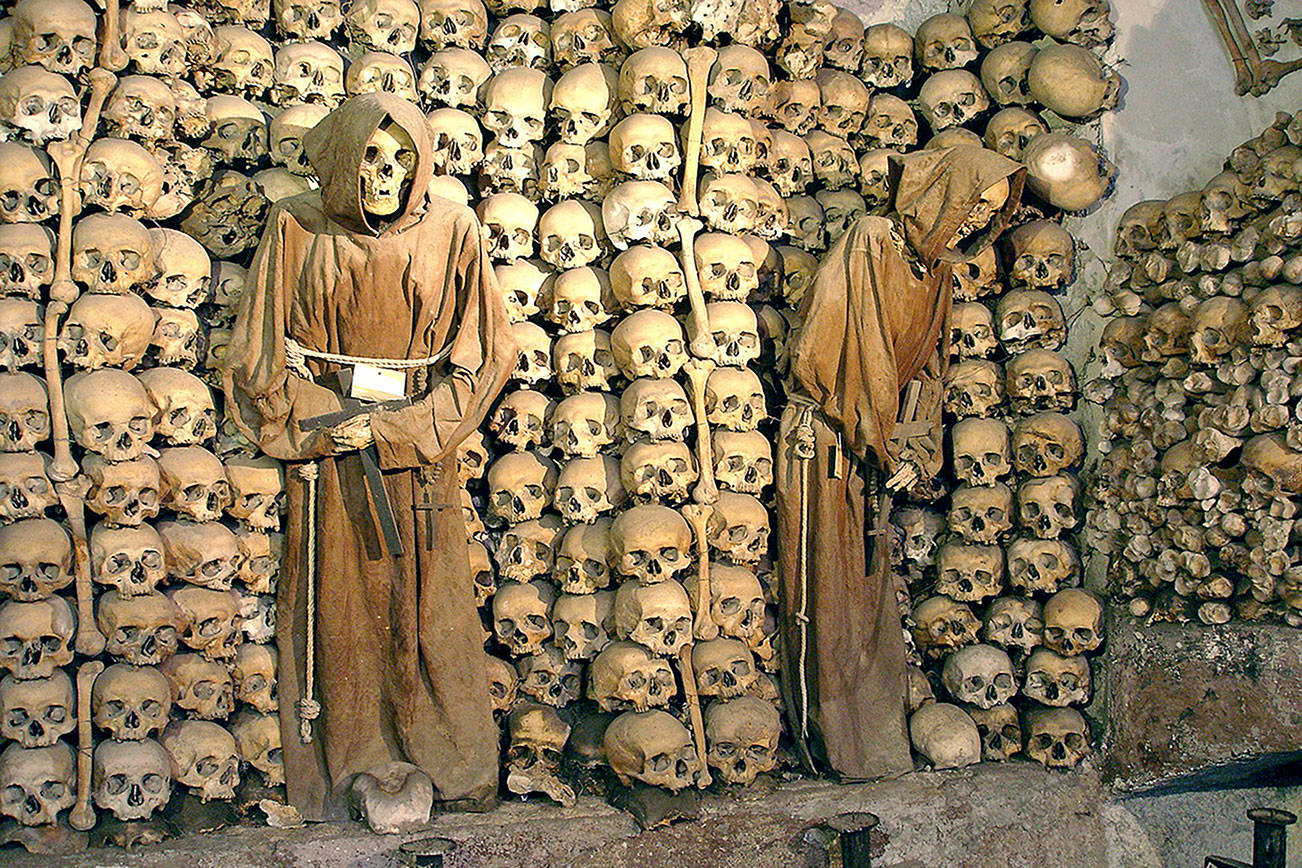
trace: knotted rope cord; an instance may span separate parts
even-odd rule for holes
[[[809,707],[807,666],[809,618],[808,613],[808,543],[809,539],[808,468],[813,455],[811,446],[814,440],[814,432],[812,424],[813,404],[807,400],[800,400],[800,396],[791,395],[792,402],[800,404],[801,408],[793,454],[798,462],[800,500],[798,577],[800,588],[800,609],[795,615],[800,631],[799,668],[800,707],[800,727],[802,741],[807,743],[809,735],[808,714]]]
[[[298,700],[296,708],[300,721],[299,732],[300,740],[304,745],[312,742],[312,721],[319,717],[321,708],[314,694],[316,598],[315,579],[316,553],[316,496],[319,467],[317,462],[307,462],[297,467],[297,472],[306,485],[306,537],[307,557],[306,561],[307,623],[304,695]]]
[[[286,334],[285,339],[286,366],[292,371],[305,379],[312,379],[312,375],[306,364],[308,358],[341,365],[366,364],[381,368],[400,370],[429,367],[443,361],[451,352],[452,348],[450,344],[435,355],[416,359],[402,359],[352,356],[315,350],[304,347]]]

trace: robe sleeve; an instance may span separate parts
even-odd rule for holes
[[[804,300],[803,325],[792,354],[792,373],[795,381],[841,431],[855,454],[866,457],[870,452],[887,472],[894,471],[895,460],[886,448],[897,418],[900,386],[890,324],[882,302],[890,293],[882,260],[883,244],[889,245],[889,223],[881,218],[860,218],[827,253]]]
[[[251,264],[222,370],[227,412],[241,432],[270,456],[284,460],[313,459],[334,453],[333,444],[323,431],[301,432],[297,424],[303,419],[340,410],[338,395],[288,370],[285,355],[285,343],[288,297],[301,278],[293,264],[295,257],[286,249],[294,219],[284,208],[275,208],[270,216],[260,246]]]
[[[456,316],[450,332],[451,351],[446,363],[448,374],[434,379],[427,395],[406,408],[371,413],[371,427],[383,469],[409,468],[435,463],[454,452],[457,446],[480,425],[507,380],[516,360],[516,350],[504,304],[476,222],[469,216],[456,222],[450,242],[453,262],[451,284],[446,291],[455,293]]]

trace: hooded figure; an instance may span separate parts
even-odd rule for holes
[[[354,775],[394,762],[410,762],[430,776],[440,801],[474,803],[493,798],[497,784],[497,732],[490,706],[457,471],[457,445],[480,424],[516,361],[509,325],[473,212],[429,193],[434,147],[423,115],[411,102],[383,93],[350,98],[305,136],[305,148],[322,187],[276,203],[252,265],[227,353],[224,380],[228,411],[239,429],[269,455],[291,462],[317,462],[315,525],[309,535],[306,480],[291,463],[286,480],[288,518],[277,605],[280,714],[288,800],[309,820],[344,818],[347,789]],[[376,411],[327,430],[302,430],[299,422],[341,409],[338,373],[352,366],[338,357],[426,361],[405,371],[410,406]],[[358,449],[373,442],[403,552],[393,556],[382,540]],[[309,653],[308,579],[314,567],[315,645]],[[307,351],[333,354],[332,360],[287,358],[287,339]],[[310,721],[311,741],[300,738],[301,717]],[[384,197],[389,204],[378,213],[366,208]]]
[[[976,255],[1005,228],[1020,199],[1025,170],[1018,164],[979,146],[963,146],[892,157],[893,214],[861,217],[829,251],[802,303],[802,329],[793,344],[791,401],[781,420],[777,470],[781,588],[781,643],[787,708],[793,711],[805,764],[823,763],[846,779],[875,779],[912,770],[906,722],[905,646],[890,565],[889,544],[873,544],[877,529],[887,527],[890,504],[885,492],[937,474],[941,465],[941,412],[954,265]]]

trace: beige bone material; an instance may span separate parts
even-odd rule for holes
[[[715,349],[708,318],[707,309],[696,266],[694,243],[695,236],[704,228],[701,221],[692,217],[684,217],[677,222],[680,239],[680,256],[690,307],[688,332],[693,336],[689,343],[689,352],[698,359],[708,358]]]
[[[96,816],[91,804],[91,777],[93,758],[91,707],[92,690],[96,679],[105,668],[101,661],[88,661],[81,665],[77,674],[78,749],[77,756],[77,800],[69,815],[69,824],[78,831],[87,831],[96,825]]]
[[[682,507],[681,511],[691,527],[695,541],[698,562],[697,595],[695,602],[695,619],[693,627],[693,637],[699,641],[710,641],[718,637],[718,628],[711,616],[711,601],[709,547],[707,537],[708,524],[713,512],[713,506],[709,504],[687,504]]]
[[[713,362],[705,359],[691,359],[684,365],[683,370],[687,376],[696,419],[697,437],[696,449],[699,468],[699,480],[693,492],[693,499],[699,504],[711,504],[718,500],[718,489],[714,474],[713,448],[706,411],[705,400],[706,383],[716,367]]]
[[[704,47],[694,47],[682,52],[687,65],[690,103],[686,144],[684,149],[683,178],[678,208],[680,212],[694,216],[700,215],[697,200],[698,178],[705,112],[708,95],[708,78],[718,53],[715,49]]]
[[[712,782],[706,761],[705,727],[692,664],[692,643],[683,645],[678,657],[690,718],[692,735],[700,767],[697,777],[697,787],[703,789],[709,786]]]

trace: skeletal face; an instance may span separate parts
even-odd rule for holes
[[[187,712],[189,716],[206,720],[224,720],[234,711],[234,690],[230,674],[225,666],[204,658],[197,654],[177,654],[159,667],[171,684],[175,705]]]
[[[822,107],[821,89],[814,80],[794,80],[777,82],[771,90],[770,111],[775,123],[788,133],[798,136],[804,136],[813,130]]]
[[[1032,652],[1026,663],[1026,676],[1023,692],[1027,697],[1048,706],[1059,708],[1071,705],[1083,705],[1088,702],[1091,691],[1091,671],[1087,660],[1084,656],[1064,657],[1046,648],[1040,648]]]
[[[1109,0],[1064,0],[1060,3],[1049,0],[1032,0],[1029,5],[1031,18],[1037,28],[1057,40],[1091,48],[1106,45],[1114,33],[1114,27],[1109,18],[1111,7]]]
[[[556,377],[566,394],[572,394],[589,389],[606,391],[621,378],[620,371],[614,360],[609,333],[600,330],[560,336],[552,347]]]
[[[145,456],[132,460],[111,462],[99,455],[88,455],[83,461],[83,470],[89,483],[86,499],[87,506],[112,524],[122,526],[137,526],[144,520],[157,515],[160,499],[160,474],[156,461]]]
[[[1130,259],[1139,259],[1143,253],[1156,249],[1163,233],[1163,211],[1165,202],[1160,200],[1144,200],[1129,207],[1122,215],[1118,223],[1115,252],[1118,257]]]
[[[1082,139],[1067,134],[1050,132],[1035,137],[1024,149],[1023,161],[1027,168],[1027,188],[1052,205],[1067,211],[1083,211],[1093,206],[1106,194],[1116,173],[1115,167],[1093,146]]]
[[[692,615],[687,595],[682,586],[674,581],[664,581],[649,585],[642,585],[632,581],[622,584],[616,594],[614,608],[615,628],[618,638],[637,642],[658,656],[673,658],[691,641]]]
[[[855,184],[858,176],[858,160],[852,148],[844,139],[829,135],[821,130],[817,130],[804,137],[812,155],[814,176],[825,188],[834,190]]]
[[[914,40],[908,33],[894,24],[885,23],[871,26],[865,31],[862,73],[864,82],[879,90],[888,90],[908,82],[913,76]]]
[[[1010,234],[1009,241],[1013,260],[1010,269],[1010,277],[1013,285],[1034,289],[1059,289],[1071,282],[1074,272],[1074,243],[1070,234],[1054,221],[1035,221],[1018,227]]]
[[[230,730],[235,740],[241,760],[261,773],[264,781],[269,787],[284,784],[284,774],[279,719],[274,715],[260,714],[242,711],[232,721]]]
[[[0,606],[0,667],[18,679],[50,678],[58,668],[71,662],[73,653],[72,642],[75,626],[75,616],[70,604],[60,596],[29,602],[11,600]]]
[[[414,0],[360,0],[351,6],[344,19],[344,27],[351,49],[359,54],[369,51],[388,51],[397,54],[408,54],[414,50],[419,28],[422,41],[429,41],[439,48],[443,47],[441,36],[449,42],[456,37],[440,27],[436,35],[427,35],[424,31],[422,13],[427,12],[425,7],[418,8]],[[478,46],[482,46],[482,34]]]
[[[858,135],[865,121],[869,102],[869,90],[859,79],[848,73],[839,70],[825,69],[819,72],[816,80],[821,94],[820,107],[817,113],[817,123],[824,130],[832,135],[848,138]]]
[[[992,355],[999,345],[995,330],[993,315],[985,305],[977,302],[962,302],[953,305],[950,321],[950,354],[959,358],[983,358]]]
[[[541,312],[541,303],[545,302],[544,289],[549,273],[538,262],[520,259],[510,261],[496,265],[494,270],[506,309],[513,323],[523,322],[529,318]]]
[[[694,416],[685,392],[679,384],[668,378],[642,378],[635,381],[624,390],[620,400],[621,418],[630,438],[648,438],[652,440],[683,440],[687,430],[694,423]]]
[[[577,525],[566,531],[558,547],[555,558],[554,577],[564,594],[590,594],[610,584],[610,572],[609,561],[611,545],[609,519],[602,518],[590,524]]]
[[[706,305],[714,348],[709,357],[717,365],[725,367],[743,367],[756,359],[761,351],[757,320],[753,310],[742,302],[732,301],[714,301]],[[695,340],[694,325],[689,321],[688,333],[689,342]]]
[[[773,143],[770,162],[770,176],[775,187],[783,196],[789,197],[803,193],[813,180],[813,157],[808,144],[801,138],[793,134],[782,131],[775,131],[773,135]],[[789,198],[787,203],[789,230],[794,233],[796,229],[796,217]]]
[[[918,63],[923,69],[936,70],[949,70],[964,67],[976,60],[978,55],[976,43],[967,20],[955,14],[944,13],[929,18],[919,26],[915,40],[915,55]]]
[[[749,568],[725,564],[714,564],[711,568],[710,591],[710,616],[722,636],[741,640],[753,647],[764,638],[765,606],[763,591],[758,579]],[[694,592],[696,580],[689,580],[688,585]]]
[[[670,581],[691,564],[691,532],[686,520],[675,510],[660,505],[643,505],[634,507],[617,516],[611,528],[611,549],[612,565],[617,573],[648,585]]]
[[[208,300],[211,275],[211,260],[202,245],[184,233],[175,230],[161,228],[149,230],[159,272],[157,280],[145,290],[149,297],[157,303],[174,307],[193,308]]]
[[[542,153],[541,148],[529,142],[518,148],[507,148],[494,140],[483,148],[483,162],[478,174],[479,189],[483,195],[501,192],[521,193],[531,199],[538,197]],[[478,159],[472,154],[471,159]]]
[[[649,441],[629,445],[621,459],[621,477],[625,490],[635,498],[653,503],[678,502],[686,498],[690,487],[699,478],[692,451],[684,443],[677,441]]]
[[[628,499],[620,481],[618,460],[611,455],[587,458],[576,458],[567,462],[557,480],[554,499],[557,510],[570,522],[584,523],[596,520],[598,516],[622,505]]]
[[[557,477],[557,470],[554,463],[536,453],[522,452],[502,455],[489,468],[490,510],[493,514],[511,523],[539,518],[544,508],[551,504]]]
[[[689,731],[671,715],[663,711],[653,710],[645,712],[626,712],[610,724],[603,737],[606,753],[612,768],[621,781],[627,784],[634,780],[676,792],[692,785],[700,766]]]
[[[1008,555],[1010,585],[1026,592],[1055,593],[1061,588],[1079,583],[1080,562],[1076,551],[1068,544],[1060,540],[1020,537],[1009,544]]]
[[[608,237],[621,251],[636,242],[648,242],[659,245],[675,243],[677,236],[677,199],[669,188],[657,181],[629,181],[616,186],[602,202],[603,223]]]
[[[839,9],[831,22],[831,29],[824,46],[824,63],[853,73],[858,71],[863,57],[865,28],[862,22],[856,14],[845,9]]]
[[[707,419],[711,425],[733,431],[745,432],[755,430],[759,423],[768,417],[765,397],[762,384],[755,372],[743,367],[717,368],[707,379],[705,397]]]
[[[75,781],[76,773],[73,749],[62,741],[48,747],[26,748],[16,743],[10,744],[0,756],[0,814],[13,818],[22,826],[48,826],[56,823],[59,812],[72,806],[76,800]]]
[[[525,450],[540,446],[546,441],[548,427],[555,404],[544,395],[532,390],[519,390],[506,394],[490,419],[489,426],[498,440],[518,450]]]
[[[6,522],[43,516],[46,510],[57,502],[56,492],[47,474],[50,457],[34,451],[30,452],[0,453],[0,519]]]
[[[186,646],[212,659],[223,660],[233,658],[242,637],[241,628],[243,620],[239,595],[234,591],[185,586],[169,591],[167,596],[181,612],[187,626],[180,638]],[[159,529],[167,540],[166,526]]]
[[[172,774],[176,782],[191,788],[202,801],[232,799],[239,782],[239,756],[234,737],[218,724],[207,721],[172,721],[163,732],[161,743],[171,758]]]
[[[990,645],[979,644],[960,649],[946,658],[943,671],[942,680],[949,694],[957,701],[985,710],[1007,703],[1017,692],[1018,686],[1011,660],[1006,652]]]
[[[933,596],[918,604],[912,614],[914,624],[913,631],[915,640],[931,659],[940,659],[952,650],[976,643],[978,629],[981,624],[969,607],[946,596]]]
[[[1016,650],[1025,655],[1042,643],[1044,624],[1042,606],[1034,599],[1012,596],[999,598],[992,602],[987,611],[982,631],[983,638],[989,643],[1011,652]]]
[[[275,54],[270,94],[273,102],[288,107],[304,104],[311,104],[328,109],[336,106],[344,99],[345,91],[344,60],[335,50],[319,42],[290,43],[279,48]]]
[[[307,0],[273,0],[273,14],[277,28],[282,35],[299,39],[320,39],[329,40],[343,24],[343,15],[338,0],[324,0],[324,2],[307,2]]]
[[[416,157],[415,146],[409,134],[396,124],[387,124],[377,129],[368,140],[364,149],[360,175],[362,206],[369,215],[390,216],[401,210],[410,186],[409,174],[415,169]]]
[[[754,564],[767,554],[770,531],[768,512],[756,497],[751,495],[722,492],[708,524],[707,535],[710,548],[727,560],[739,564]]]
[[[919,104],[923,116],[934,134],[969,122],[989,107],[989,100],[979,80],[966,70],[952,69],[933,74],[924,83],[919,93]]]
[[[900,548],[905,559],[920,566],[931,566],[935,561],[935,553],[939,544],[939,537],[947,527],[947,522],[944,517],[932,510],[920,507],[904,507],[893,510],[890,521],[898,529],[900,536]]]
[[[16,137],[41,145],[53,140],[65,140],[81,128],[81,105],[66,78],[39,67],[29,66],[11,71],[0,78],[0,120],[14,131]]]
[[[42,153],[25,145],[8,142],[0,144],[0,223],[38,223],[58,214],[59,205],[58,182],[53,176],[49,161]]]
[[[728,490],[746,494],[759,495],[773,483],[773,465],[772,448],[767,438],[758,431],[740,432],[718,430],[713,433],[713,453],[715,461],[715,477],[719,484]]]
[[[625,310],[631,310],[644,307],[670,309],[686,295],[685,278],[676,257],[662,248],[637,244],[618,255],[611,265],[610,274],[611,287],[615,298]]]
[[[35,366],[41,361],[41,342],[43,338],[43,310],[32,299],[0,297],[0,369],[11,371],[19,368]]]
[[[1103,644],[1103,610],[1100,601],[1090,592],[1077,588],[1070,588],[1057,592],[1044,606],[1044,645],[1066,658],[1095,651]]]
[[[983,140],[985,146],[1011,159],[1020,161],[1023,152],[1028,142],[1035,136],[1048,131],[1048,127],[1039,116],[1024,108],[1015,107],[1004,109],[993,115],[987,123]]]
[[[638,180],[651,180],[666,181],[673,177],[682,162],[673,125],[663,116],[638,113],[624,118],[611,130],[609,147],[611,162],[615,170]]]
[[[17,372],[0,374],[0,451],[10,453],[31,451],[50,436],[50,423],[47,398],[43,381],[27,373]]]
[[[53,234],[46,227],[25,223],[0,224],[0,295],[24,296],[31,299],[39,299],[43,288],[49,285],[53,277]]]
[[[604,447],[615,442],[621,434],[618,405],[618,401],[614,396],[593,392],[583,392],[564,399],[550,415],[550,442],[569,456],[593,457]]]
[[[642,712],[654,707],[666,707],[676,690],[674,674],[667,660],[655,656],[644,647],[634,642],[620,641],[606,645],[592,663],[589,680],[588,696],[596,701],[603,711],[632,710]]]
[[[393,94],[414,102],[417,98],[415,71],[408,60],[386,52],[378,51],[364,54],[349,65],[344,81],[346,91],[350,96],[375,92]]]
[[[685,113],[689,100],[687,73],[685,61],[676,51],[660,46],[641,48],[628,57],[621,66],[619,78],[619,96],[625,112],[643,111],[658,114],[679,115]]]
[[[534,238],[539,216],[538,208],[526,198],[516,193],[497,193],[482,199],[477,208],[478,215],[483,225],[487,244],[492,259],[505,261],[530,257],[534,250]]]
[[[547,200],[563,199],[568,197],[587,196],[595,189],[596,179],[588,170],[588,148],[600,151],[604,143],[594,142],[584,146],[574,145],[558,142],[548,148],[539,164],[537,185],[539,193]]]
[[[579,595],[564,594],[557,598],[552,611],[554,642],[567,660],[591,660],[610,643],[614,628],[613,617],[614,593],[609,591]],[[565,690],[574,694],[569,698],[577,698],[579,672],[575,671],[574,685],[565,685]]]
[[[509,711],[517,698],[517,672],[511,664],[492,655],[484,655],[488,677],[490,699],[495,716]]]
[[[188,522],[162,522],[158,528],[163,541],[169,577],[186,581],[200,586],[222,590],[229,589],[240,564],[240,550],[234,534],[228,529],[213,520],[199,524],[192,524]],[[182,459],[177,459],[172,472],[165,472],[163,477],[191,476],[197,481],[175,483],[186,487],[191,493],[173,491],[172,503],[178,498],[195,499],[216,497],[214,492],[226,489],[224,475],[215,482],[208,482],[206,469],[203,475],[195,475],[193,469],[182,464]],[[191,449],[196,447],[180,447],[177,449]],[[166,454],[163,463],[167,467]]]
[[[1249,328],[1249,308],[1241,299],[1218,297],[1202,301],[1192,314],[1190,323],[1191,331],[1190,342],[1192,361],[1211,366],[1230,353],[1233,348],[1245,346],[1248,342]]]
[[[1015,408],[1022,412],[1050,410],[1057,411],[1070,410],[1075,403],[1076,387],[1074,372],[1066,359],[1056,352],[1047,350],[1033,349],[1016,356],[1007,363],[1005,376],[1007,393]]]
[[[572,790],[560,780],[559,776],[565,744],[570,734],[570,726],[551,708],[525,706],[512,712],[508,724],[510,743],[506,757],[507,789],[515,793],[543,792],[564,804],[572,804],[574,797]]]
[[[865,143],[871,147],[895,150],[907,149],[916,145],[918,140],[918,123],[913,111],[904,101],[888,93],[878,92],[870,101],[862,133]]]
[[[1144,349],[1141,356],[1144,361],[1160,362],[1167,357],[1187,353],[1191,328],[1189,316],[1177,303],[1172,302],[1162,306],[1150,314],[1142,335]]]
[[[771,771],[777,764],[776,753],[781,730],[780,713],[770,704],[755,697],[746,696],[710,704],[705,717],[707,752],[707,763],[716,770],[725,784],[744,785],[752,783],[760,773]]]
[[[759,188],[754,180],[743,174],[724,174],[704,178],[701,183],[698,198],[703,220],[710,228],[723,232],[737,234],[749,234],[755,230],[759,214]]]
[[[221,26],[214,29],[214,58],[209,69],[202,73],[203,85],[225,94],[255,98],[262,98],[273,85],[274,58],[270,44],[259,35],[246,27],[234,26]]]
[[[501,20],[489,39],[485,52],[485,56],[490,66],[497,72],[514,67],[545,69],[551,64],[551,36],[548,24],[537,16],[525,14],[515,14]]]
[[[1302,291],[1287,285],[1278,285],[1261,290],[1250,302],[1248,322],[1252,333],[1251,342],[1258,346],[1283,346],[1289,338],[1290,333],[1302,325]]]
[[[417,88],[426,101],[447,107],[469,110],[477,105],[479,91],[492,74],[491,68],[481,56],[468,48],[451,47],[434,52],[421,70]]]
[[[115,294],[122,295],[137,289],[142,289],[160,274],[154,235],[135,219],[123,214],[93,214],[79,220],[74,227],[72,243],[73,253],[71,276],[93,293]],[[119,317],[107,316],[111,322]]]
[[[1060,306],[1054,297],[1045,292],[1034,290],[1015,290],[1000,298],[997,310],[999,338],[1006,351],[1015,355],[1036,348],[1051,350],[1058,350],[1066,340],[1066,323]]]
[[[848,189],[839,190],[820,190],[814,195],[822,208],[827,228],[829,243],[834,243],[860,217],[867,213],[867,204],[856,191]]]
[[[617,63],[623,53],[621,47],[616,43],[609,13],[595,9],[585,8],[567,12],[555,18],[550,29],[551,53],[557,65],[564,69],[569,69],[585,63]]]
[[[978,729],[967,713],[955,705],[933,702],[923,706],[910,717],[910,739],[915,749],[932,763],[934,769],[961,768],[977,762],[981,759],[981,741]]]
[[[525,656],[538,653],[547,639],[552,636],[551,609],[556,596],[548,584],[541,582],[522,583],[508,582],[501,585],[493,600],[494,631],[497,637],[510,651],[513,656]]]
[[[989,52],[981,63],[980,80],[992,100],[1002,106],[1025,106],[1032,101],[1028,80],[1030,68],[1038,50],[1028,42],[1015,41],[1006,43]]]
[[[612,333],[611,344],[615,359],[621,370],[630,379],[645,377],[656,379],[674,377],[688,358],[682,327],[673,316],[663,311],[650,309],[635,312],[622,320]]]
[[[496,74],[485,84],[482,95],[485,106],[482,124],[505,147],[518,147],[526,143],[540,140],[543,135],[547,107],[552,97],[552,84],[545,74],[537,70],[524,67],[512,67]]]
[[[10,598],[26,602],[40,600],[51,596],[71,582],[72,556],[71,543],[66,531],[55,521],[42,517],[22,520],[0,528],[0,589]]]
[[[941,547],[937,555],[938,578],[936,591],[960,602],[980,602],[998,595],[1003,588],[1004,570],[1004,552],[996,545],[977,545],[958,542],[950,542]]]
[[[216,414],[211,391],[207,385],[192,374],[173,368],[153,368],[141,373],[138,378],[146,390],[152,407],[155,432],[165,438],[170,444],[179,446],[200,444],[210,439],[217,433]]]
[[[434,136],[435,171],[444,174],[468,174],[482,163],[484,155],[482,132],[478,124],[471,115],[458,109],[443,108],[428,114],[428,121]]]
[[[1065,708],[1033,709],[1026,712],[1026,751],[1029,756],[1047,767],[1072,769],[1091,753],[1089,734],[1086,722],[1082,715],[1073,709]]]
[[[163,171],[158,159],[138,143],[122,139],[104,138],[95,141],[88,150],[82,165],[80,190],[86,203],[100,206],[107,211],[121,211],[133,216],[149,216],[162,194]],[[265,132],[264,128],[262,153],[265,153]]]
[[[692,659],[699,694],[707,698],[730,699],[744,695],[755,687],[759,679],[759,673],[755,665],[754,655],[746,643],[736,639],[721,638],[707,642],[699,642],[693,646]]]
[[[150,344],[157,362],[162,365],[174,365],[180,368],[190,369],[197,365],[204,350],[203,339],[197,315],[194,311],[174,308],[154,308],[157,318]]]
[[[1203,190],[1200,217],[1200,227],[1204,234],[1226,235],[1233,232],[1241,220],[1252,212],[1253,208],[1249,201],[1251,191],[1238,177],[1233,171],[1227,170],[1214,177]]]
[[[1078,424],[1062,414],[1046,411],[1017,421],[1012,437],[1012,450],[1013,462],[1020,473],[1033,476],[1051,476],[1071,467],[1082,459],[1084,452],[1084,439]]]
[[[38,64],[53,73],[78,76],[94,64],[96,48],[96,15],[90,6],[77,0],[25,0],[12,6],[9,41],[14,65]]]
[[[976,0],[968,10],[967,18],[977,42],[987,49],[992,49],[1009,41],[1032,28],[1027,0]]]
[[[557,279],[553,287],[553,315],[561,318],[560,324],[569,332],[588,330],[609,319],[607,300],[609,288],[605,273],[583,267],[598,260],[603,253],[605,234],[600,209],[594,204],[581,200],[566,200],[550,208],[542,215],[538,228],[540,254],[543,260],[559,269],[573,269]]]
[[[551,376],[550,353],[551,341],[543,330],[534,323],[517,323],[512,326],[512,335],[517,345],[517,365],[512,377],[528,386],[536,386]]]
[[[1076,508],[1080,486],[1073,477],[1059,475],[1038,479],[1026,480],[1019,485],[1017,492],[1018,524],[1041,539],[1053,539],[1074,528],[1078,521]]]
[[[968,418],[955,423],[952,432],[954,474],[960,481],[973,486],[988,486],[1011,472],[1008,428],[1001,420],[978,418]]]
[[[19,681],[9,674],[0,681],[0,736],[17,742],[25,748],[49,747],[76,728],[76,704],[71,680],[63,670],[56,670],[49,678]]]
[[[518,676],[517,687],[519,693],[544,704],[557,707],[564,707],[579,697],[582,663],[567,658],[566,654],[560,648],[549,645],[537,653],[523,658],[516,662]],[[581,636],[582,628],[578,628]]]
[[[709,76],[708,91],[711,102],[725,111],[738,113],[743,116],[761,112],[767,105],[772,78],[767,59],[759,51],[746,45],[734,44],[721,49]]]

